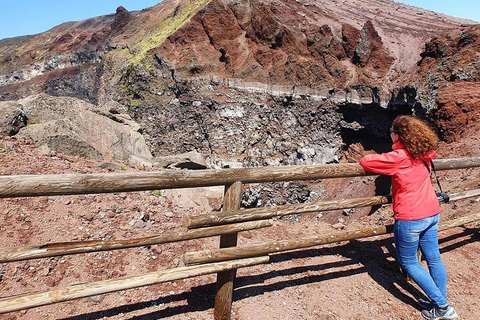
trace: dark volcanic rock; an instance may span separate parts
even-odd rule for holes
[[[295,1],[269,0],[242,2],[166,0],[154,7],[138,12],[129,12],[123,7],[118,8],[116,14],[63,24],[36,36],[0,41],[0,100],[15,100],[43,91],[55,96],[71,96],[101,105],[113,100],[122,104],[134,120],[138,121],[154,156],[161,156],[192,151],[201,152],[212,166],[231,166],[326,163],[337,161],[345,143],[358,143],[364,135],[385,139],[390,119],[397,113],[415,113],[421,115],[432,115],[440,89],[455,81],[478,81],[477,27],[461,27],[466,21],[386,0],[345,1]]]

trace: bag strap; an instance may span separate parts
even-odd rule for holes
[[[440,182],[436,173],[434,167],[433,161],[430,161],[431,169],[426,161],[423,161],[430,175],[434,174],[440,191],[436,193],[438,201],[441,203],[448,203],[450,200],[450,198],[448,194],[443,192]]]
[[[442,192],[443,194],[443,191],[438,177],[435,171],[434,165],[432,160],[431,162],[430,160],[430,162],[432,169],[433,172],[435,176],[437,183],[439,187],[441,193]]]
[[[436,173],[435,170],[434,166],[433,161],[429,161],[430,165],[430,167],[426,161],[423,161],[423,162],[427,168],[428,172],[432,175],[432,172],[435,177],[440,191],[442,194],[443,192],[440,182]],[[430,168],[431,165],[431,170]]]

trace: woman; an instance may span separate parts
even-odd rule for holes
[[[438,227],[440,206],[430,179],[430,161],[436,156],[436,147],[439,141],[435,133],[426,123],[419,119],[411,116],[398,116],[393,122],[390,135],[393,142],[392,151],[387,153],[366,155],[360,161],[361,166],[367,171],[382,175],[392,176],[392,199],[395,222],[394,227],[394,238],[397,255],[400,264],[413,280],[418,284],[431,300],[427,302],[428,309],[422,311],[422,316],[426,319],[433,320],[458,318],[452,304],[447,302],[447,276],[445,268],[440,256],[438,244]],[[427,262],[429,273],[420,265],[417,256],[417,251],[419,246]],[[426,301],[422,304],[427,308]]]

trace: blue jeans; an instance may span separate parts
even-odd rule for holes
[[[415,282],[438,307],[444,307],[448,304],[447,297],[447,275],[446,270],[440,256],[438,244],[438,225],[440,213],[437,215],[423,219],[410,221],[402,220],[396,220],[394,224],[394,239],[396,247],[397,258],[400,264]],[[420,265],[417,255],[417,251],[419,246],[425,259],[426,259],[429,273]]]

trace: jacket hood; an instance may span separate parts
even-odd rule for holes
[[[422,162],[423,161],[427,161],[428,162],[434,159],[436,155],[436,150],[432,150],[428,152],[428,153],[421,157]]]
[[[420,160],[428,162],[432,160],[436,157],[436,150],[431,150],[421,157]],[[397,142],[393,143],[392,148],[393,150],[404,149],[405,149],[404,145],[399,141],[395,141]]]

